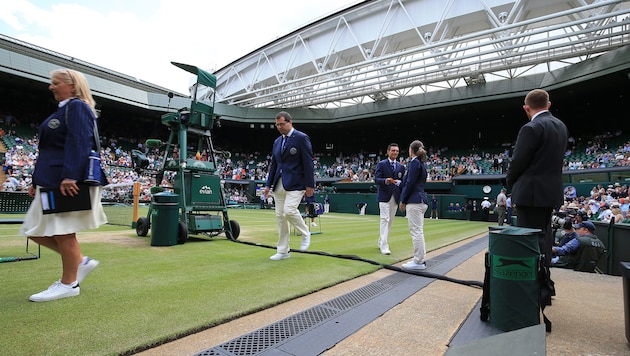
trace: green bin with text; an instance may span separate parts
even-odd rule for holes
[[[489,227],[489,246],[488,261],[490,278],[489,279],[489,298],[490,320],[491,325],[502,331],[510,331],[540,324],[540,309],[538,273],[540,254],[538,241],[541,230],[537,229],[514,227],[497,227]]]
[[[162,192],[153,195],[151,223],[151,246],[172,246],[177,244],[178,238],[178,226],[179,204],[179,195],[168,192]]]

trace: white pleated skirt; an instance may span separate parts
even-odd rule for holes
[[[74,233],[84,230],[93,229],[107,223],[107,218],[104,212],[101,202],[102,186],[89,186],[91,203],[91,210],[78,211],[50,214],[43,214],[40,190],[37,186],[37,191],[25,217],[23,225],[21,226],[20,233],[25,236],[40,237],[49,237],[57,235],[62,235]],[[80,188],[85,190],[85,187]]]

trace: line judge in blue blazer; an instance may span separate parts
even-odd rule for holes
[[[62,273],[61,278],[44,291],[30,296],[29,300],[36,302],[43,302],[80,295],[80,283],[100,262],[83,255],[76,237],[76,232],[99,227],[107,222],[101,203],[102,186],[89,186],[80,184],[86,171],[90,152],[94,147],[96,142],[94,128],[96,117],[95,103],[85,76],[81,73],[70,69],[59,69],[52,72],[49,88],[58,104],[57,110],[41,123],[38,131],[39,145],[38,155],[33,174],[33,184],[29,189],[29,195],[34,198],[25,217],[20,233],[42,246],[46,247],[60,254],[62,263]],[[91,209],[50,214],[43,214],[43,209],[46,205],[40,192],[41,187],[59,188],[61,195],[73,197],[81,190],[88,190],[91,201]],[[108,184],[103,173],[101,185]]]
[[[281,135],[274,141],[270,166],[264,194],[267,199],[270,189],[274,192],[275,209],[279,235],[277,247],[277,253],[271,256],[270,260],[290,259],[290,223],[303,236],[300,247],[302,251],[307,250],[310,244],[310,232],[298,208],[303,196],[313,197],[315,188],[313,154],[310,138],[304,133],[293,128],[291,115],[287,112],[282,111],[276,115],[275,124]]]
[[[375,171],[375,181],[378,187],[377,198],[380,214],[380,225],[378,246],[382,254],[387,255],[391,254],[388,243],[388,238],[397,210],[400,198],[402,178],[405,172],[405,166],[397,161],[399,153],[399,146],[395,143],[388,144],[387,153],[388,158],[380,161],[377,165]]]
[[[427,171],[425,163],[427,159],[427,153],[422,142],[418,140],[414,140],[409,147],[409,156],[411,160],[408,164],[407,172],[403,178],[402,191],[399,205],[400,211],[407,211],[408,224],[413,245],[414,253],[414,259],[400,266],[404,269],[409,270],[422,270],[426,269],[426,265],[425,261],[426,253],[424,233],[424,215],[428,208],[428,200],[424,188],[427,178]]]

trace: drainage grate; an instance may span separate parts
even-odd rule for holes
[[[391,278],[387,277],[382,280],[374,282],[370,284],[333,299],[322,304],[339,310],[344,311],[364,302],[369,299],[386,291],[402,281],[411,278],[407,275],[403,275],[404,278]],[[393,276],[399,277],[399,273]],[[390,279],[387,281],[384,279]]]
[[[258,354],[283,342],[344,311],[352,308],[386,291],[412,276],[401,274],[394,274],[324,303],[279,321],[210,349],[205,350],[195,355],[207,356],[228,355],[249,356]]]
[[[222,348],[234,355],[254,355],[259,353],[282,342],[287,339],[300,333],[327,319],[338,312],[318,306],[282,320],[246,335],[228,342],[220,346]]]

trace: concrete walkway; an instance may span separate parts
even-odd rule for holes
[[[261,353],[241,352],[226,353],[212,348],[269,326],[347,294],[396,275],[410,275],[388,270],[380,270],[372,274],[354,279],[298,299],[265,310],[140,353],[145,356],[158,355],[302,355],[306,354],[345,355],[444,355],[463,324],[467,320],[480,324],[478,305],[482,292],[481,288],[416,276],[410,276],[421,288],[409,296],[380,312],[361,327],[325,349],[317,351],[318,341],[326,338],[328,333],[338,333],[334,322],[318,328],[317,332],[302,333],[297,343],[303,347],[292,353],[275,346]],[[545,313],[552,322],[552,332],[547,333],[544,347],[548,355],[630,355],[630,349],[626,340],[622,277],[577,272],[563,269],[552,269],[552,278],[555,282],[557,295],[553,300],[553,305],[546,308]],[[483,281],[485,247],[450,270],[444,275],[460,280]],[[481,345],[485,355],[494,354],[519,355],[518,351],[512,346],[490,341],[502,335],[470,340]],[[429,270],[438,269],[440,260],[452,251],[470,244],[470,240],[428,253]],[[505,347],[504,352],[492,353],[490,348]]]

